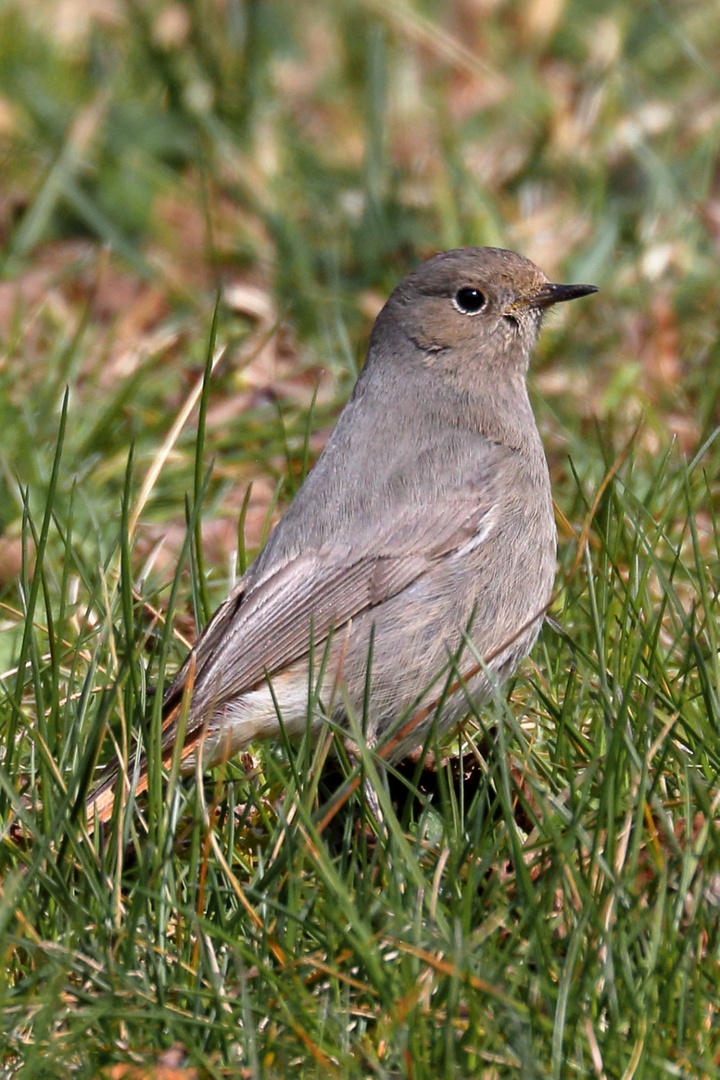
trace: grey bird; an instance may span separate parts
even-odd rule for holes
[[[396,760],[422,742],[432,722],[445,732],[468,712],[468,695],[479,704],[516,669],[536,640],[553,587],[556,557],[556,532],[548,468],[526,388],[528,366],[544,313],[552,305],[598,291],[591,285],[553,285],[532,262],[510,251],[490,248],[462,248],[437,255],[420,265],[396,287],[376,320],[362,373],[323,451],[259,556],[207,624],[166,696],[162,752],[165,765],[172,760],[184,684],[192,679],[191,700],[181,755],[183,771],[209,766],[261,739],[279,737],[282,724],[290,736],[320,732],[330,719],[347,729],[349,712],[357,718],[371,747],[416,707],[421,722],[406,724],[387,756]],[[88,812],[103,821],[112,815],[117,769],[89,798]],[[458,676],[438,708],[423,706],[423,691],[440,701],[447,681],[436,678],[451,669]],[[308,717],[309,656],[319,685],[314,712]],[[144,766],[135,791],[146,787]]]

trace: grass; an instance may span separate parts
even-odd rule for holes
[[[714,1077],[720,1075],[720,899],[718,635],[718,252],[716,23],[710,3],[583,4],[283,4],[261,4],[6,5],[0,12],[0,629],[0,943],[4,960],[0,1036],[3,1072],[19,1076],[158,1077],[172,1067],[180,1076],[516,1077]],[[532,390],[553,476],[561,538],[556,600],[534,655],[503,696],[467,721],[433,773],[407,763],[396,775],[362,762],[387,816],[386,832],[372,830],[361,784],[326,824],[336,793],[354,787],[350,763],[325,768],[326,745],[264,746],[199,783],[152,776],[146,803],[116,819],[104,837],[86,835],[79,811],[96,767],[137,733],[149,746],[158,736],[160,686],[295,492],[351,388],[377,306],[404,272],[430,251],[463,243],[500,243],[525,252],[558,280],[594,280],[604,291],[548,320],[532,373]]]

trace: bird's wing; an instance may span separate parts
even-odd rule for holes
[[[246,592],[242,580],[214,615],[193,649],[195,668],[191,723],[201,722],[208,707],[219,708],[228,701],[258,686],[265,678],[308,656],[311,644],[320,650],[330,634],[342,628],[349,620],[396,595],[428,571],[436,560],[470,543],[481,542],[498,515],[495,494],[488,489],[454,493],[446,500],[442,520],[407,509],[374,535],[373,550],[361,554],[329,546],[293,559]],[[167,695],[166,709],[179,701],[187,670],[187,661]]]

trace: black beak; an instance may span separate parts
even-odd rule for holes
[[[581,284],[569,285],[546,283],[528,302],[528,306],[538,308],[545,308],[558,303],[582,297],[597,292],[598,288],[594,286]]]

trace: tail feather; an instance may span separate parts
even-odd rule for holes
[[[101,824],[107,823],[112,816],[116,797],[116,790],[120,776],[120,769],[116,765],[109,775],[92,793],[86,801],[86,811],[88,828],[92,833],[96,819]],[[148,782],[146,763],[144,759],[141,764],[141,773],[134,787],[134,794],[138,795],[146,791]],[[122,800],[125,802],[127,795]]]
[[[89,831],[93,831],[96,819],[101,825],[107,823],[112,816],[116,800],[118,786],[122,779],[121,795],[123,807],[127,801],[129,792],[125,780],[125,775],[118,761],[112,763],[109,772],[88,798],[85,805],[87,823]],[[191,697],[194,682],[195,670],[194,654],[190,654],[189,666],[183,694],[183,700],[167,710],[162,723],[162,763],[164,768],[170,769],[174,755],[177,721],[183,702]],[[203,728],[201,724],[194,730],[187,731],[181,754],[181,761],[185,760],[196,748],[203,735]],[[137,796],[145,792],[148,786],[147,760],[144,754],[140,766],[140,773],[133,787],[133,794]]]

